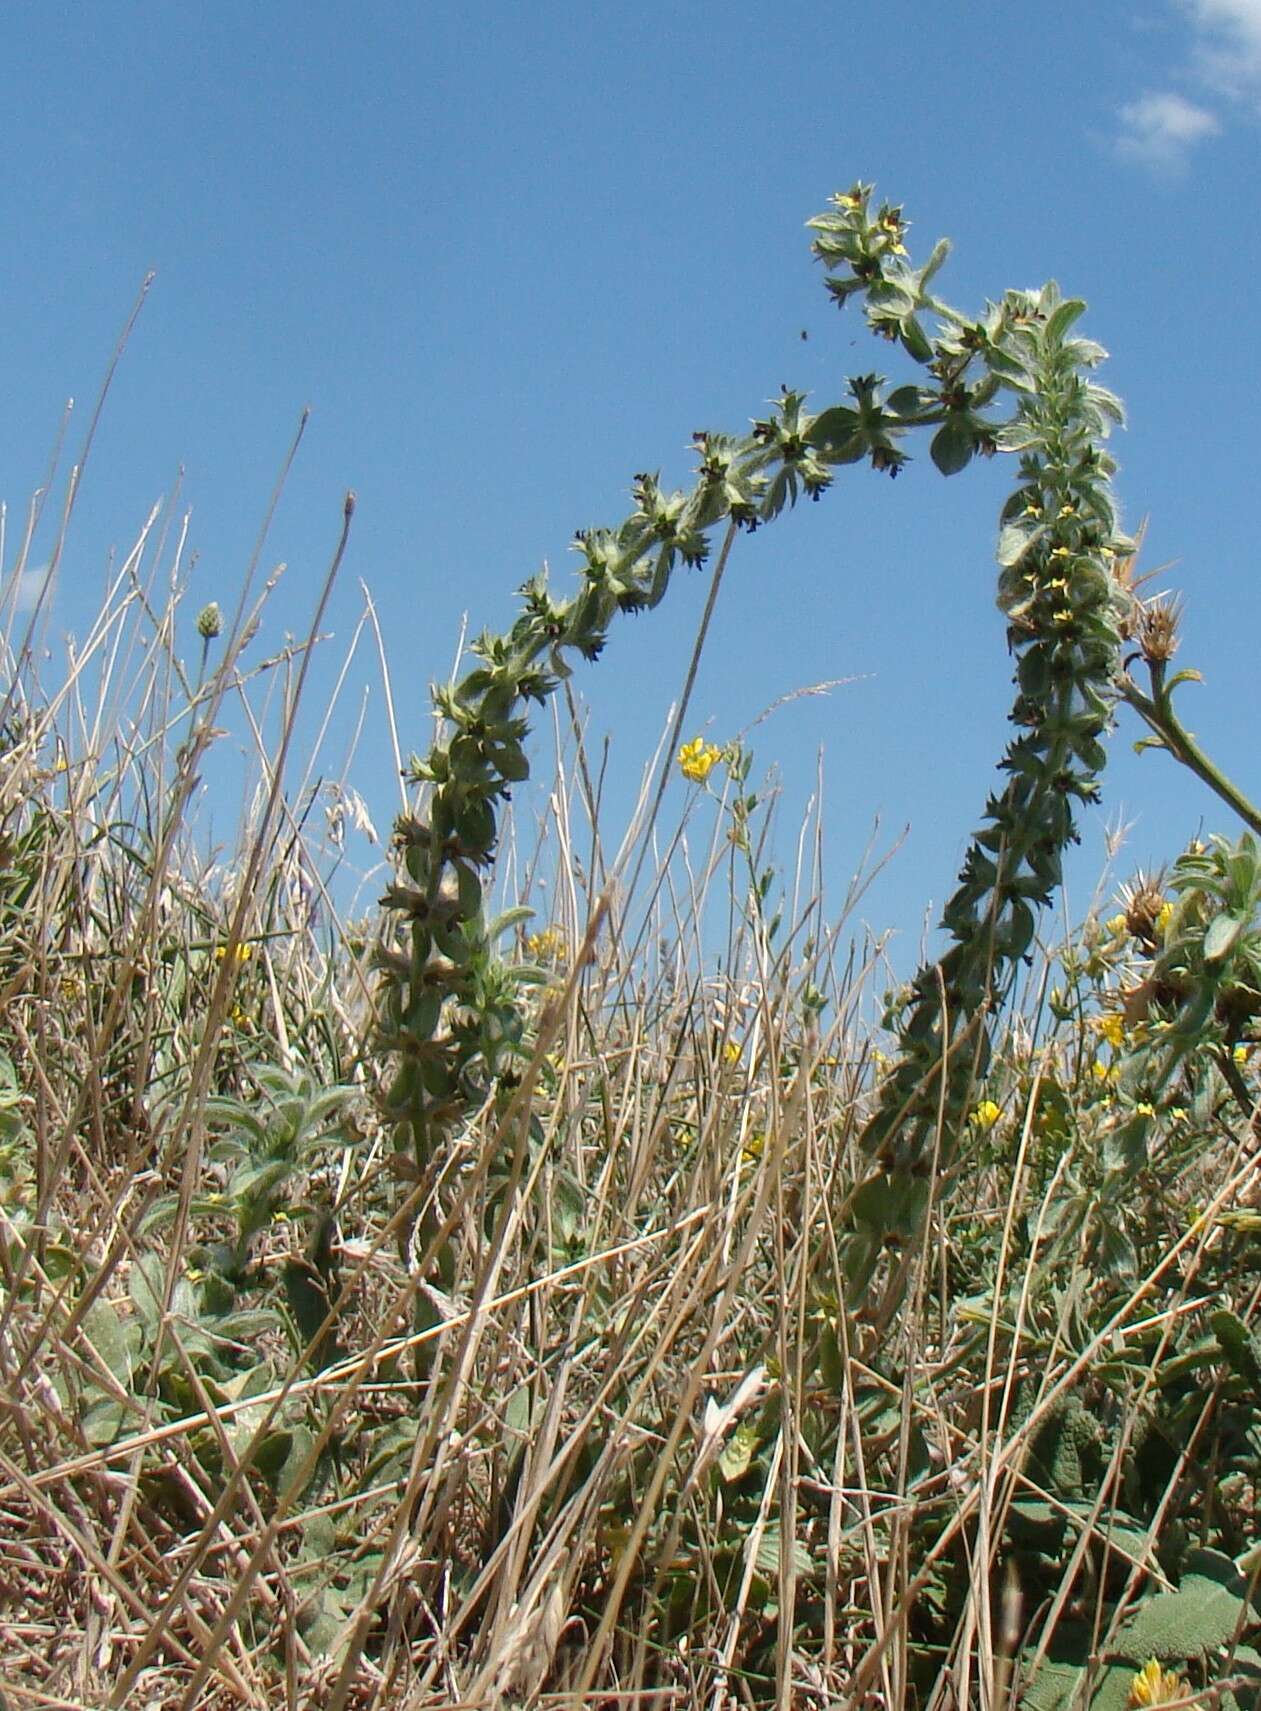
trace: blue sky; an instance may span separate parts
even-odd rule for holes
[[[960,308],[1052,276],[1091,304],[1086,330],[1113,353],[1102,378],[1127,400],[1131,427],[1117,442],[1126,521],[1150,517],[1146,561],[1188,597],[1181,662],[1204,670],[1185,715],[1244,787],[1261,788],[1256,746],[1260,596],[1248,492],[1256,490],[1256,378],[1261,0],[1062,0],[1061,5],[805,4],[576,5],[168,4],[11,5],[5,25],[0,493],[10,504],[6,571],[68,397],[78,400],[71,451],[144,273],[157,276],[108,402],[50,612],[49,641],[86,629],[112,552],[125,551],[180,470],[197,562],[194,599],[231,600],[300,409],[312,418],[264,558],[289,565],[257,648],[305,630],[349,487],[359,495],[352,542],[311,698],[322,704],[370,587],[387,637],[403,746],[425,745],[428,681],[446,674],[460,625],[506,627],[516,587],[544,561],[567,587],[573,530],[621,520],[637,469],[683,484],[695,428],[741,430],[784,382],[834,402],[852,373],[900,371],[854,316],[827,302],[803,222],[859,176],[906,208],[914,254],[945,233],[956,243],[941,289]],[[910,832],[863,904],[864,918],[913,942],[947,894],[1006,738],[1010,672],[994,596],[996,515],[1012,471],[1000,463],[943,482],[924,455],[895,484],[856,467],[822,501],[737,544],[696,688],[688,731],[723,742],[779,697],[829,678],[855,681],[783,707],[755,733],[756,766],[782,779],[778,852],[787,863],[822,752],[830,895],[835,905],[878,817],[884,843]],[[660,611],[615,629],[605,660],[577,676],[595,739],[611,736],[606,834],[617,843],[641,773],[683,678],[707,583],[684,571]],[[1105,821],[1134,822],[1121,868],[1173,854],[1199,826],[1234,831],[1225,810],[1162,756],[1133,757],[1134,721],[1122,717],[1103,812],[1089,820],[1071,903],[1083,906],[1102,858]],[[399,802],[379,686],[367,651],[353,668],[320,770],[337,774],[366,685],[367,711],[351,779],[384,829]]]

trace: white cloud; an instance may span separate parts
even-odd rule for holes
[[[49,575],[50,564],[45,562],[25,569],[17,578],[15,587],[12,578],[4,584],[0,594],[0,610],[9,609],[17,616],[29,615],[39,602]]]
[[[1261,112],[1261,0],[1176,0],[1172,10],[1187,20],[1194,36],[1177,81],[1197,86],[1202,100],[1194,101],[1172,89],[1148,94],[1119,108],[1118,151],[1125,157],[1160,172],[1174,175],[1183,169],[1194,146],[1221,131],[1223,110],[1233,103],[1246,102]]]
[[[1121,108],[1119,114],[1121,128],[1117,148],[1127,157],[1162,171],[1181,171],[1194,144],[1220,132],[1220,124],[1214,114],[1174,92],[1147,93]]]
[[[1261,0],[1183,0],[1184,7],[1198,29],[1200,37],[1196,47],[1197,66],[1205,82],[1218,93],[1235,98],[1261,95]]]

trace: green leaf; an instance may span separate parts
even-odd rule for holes
[[[1040,524],[1031,529],[1019,523],[1012,523],[1005,526],[1000,533],[997,551],[997,561],[1001,568],[1009,569],[1019,564],[1031,547],[1039,541],[1046,532],[1045,525]]]
[[[165,1267],[161,1256],[154,1252],[141,1255],[132,1267],[129,1283],[130,1297],[136,1312],[137,1320],[143,1327],[150,1341],[154,1340],[160,1319],[165,1283]]]
[[[1086,1675],[1086,1663],[1046,1658],[1022,1695],[1022,1704],[1030,1711],[1081,1711],[1085,1703],[1082,1693]],[[1126,1711],[1135,1672],[1133,1665],[1113,1663],[1096,1668],[1091,1677],[1093,1690],[1089,1697],[1089,1711]]]
[[[949,476],[962,470],[971,459],[974,451],[974,440],[970,425],[964,420],[950,417],[938,431],[932,442],[930,450],[933,462],[943,475]]]
[[[1058,342],[1086,309],[1086,303],[1080,299],[1066,299],[1055,309],[1046,322],[1044,336],[1048,342]]]
[[[1117,1633],[1113,1652],[1141,1664],[1153,1656],[1163,1663],[1193,1659],[1228,1644],[1253,1615],[1246,1601],[1247,1584],[1228,1557],[1209,1549],[1192,1552],[1189,1567],[1176,1591],[1157,1594],[1140,1605]]]
[[[1245,1381],[1255,1396],[1261,1397],[1261,1347],[1257,1338],[1234,1312],[1228,1309],[1219,1309],[1210,1314],[1209,1323],[1221,1349],[1234,1372]]]
[[[730,1483],[740,1479],[747,1473],[757,1453],[761,1440],[756,1423],[747,1421],[739,1424],[731,1434],[718,1459],[718,1467],[723,1480]]]
[[[331,1305],[326,1281],[316,1267],[303,1257],[294,1255],[285,1261],[282,1272],[285,1295],[303,1346],[310,1346],[308,1363],[312,1370],[318,1371],[340,1359],[344,1352],[337,1340],[335,1331],[336,1319],[321,1336],[319,1331],[329,1312]]]
[[[14,1066],[11,1059],[6,1053],[0,1052],[0,1108],[7,1108],[16,1104],[21,1095]]]
[[[1221,962],[1232,951],[1246,925],[1246,921],[1240,917],[1224,912],[1215,917],[1205,936],[1203,953],[1207,963]]]
[[[857,412],[843,406],[835,406],[824,411],[814,418],[806,436],[809,443],[833,454],[853,439],[858,423]],[[861,450],[855,454],[855,458],[861,454]]]
[[[88,1340],[110,1373],[124,1389],[128,1388],[132,1374],[136,1339],[128,1335],[112,1302],[99,1298],[88,1310],[83,1319],[83,1330]]]
[[[923,406],[923,396],[918,386],[911,384],[898,388],[888,396],[885,406],[889,413],[904,417],[917,413]]]
[[[759,1573],[771,1579],[777,1578],[780,1570],[780,1528],[778,1520],[772,1520],[765,1529],[759,1542],[756,1554],[756,1567]],[[814,1562],[807,1548],[798,1538],[792,1542],[792,1552],[795,1571],[798,1576],[807,1577],[814,1574]]]
[[[918,320],[914,315],[908,315],[901,324],[901,339],[904,347],[914,360],[925,365],[932,361],[933,349]]]
[[[128,1423],[129,1411],[125,1403],[109,1396],[94,1402],[84,1412],[80,1423],[84,1436],[93,1447],[104,1447],[113,1443],[124,1434]]]

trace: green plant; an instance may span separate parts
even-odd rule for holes
[[[209,1162],[224,1172],[224,1188],[197,1196],[191,1208],[196,1216],[227,1222],[232,1234],[209,1249],[206,1258],[223,1280],[235,1287],[248,1283],[251,1251],[259,1234],[295,1210],[294,1189],[307,1184],[312,1172],[329,1150],[354,1145],[354,1135],[344,1124],[348,1108],[359,1095],[351,1086],[320,1087],[308,1071],[258,1063],[249,1070],[257,1094],[253,1100],[227,1095],[212,1096],[205,1103],[206,1121],[221,1131],[208,1149]],[[145,1223],[145,1231],[157,1230],[176,1216],[178,1199],[168,1196],[155,1204]]]
[[[397,1060],[387,1110],[424,1174],[441,1139],[521,1053],[523,1032],[501,1016],[484,1032],[479,1007],[490,954],[482,890],[495,848],[498,803],[527,775],[525,707],[545,700],[568,674],[566,652],[598,658],[615,615],[658,605],[677,566],[703,563],[714,527],[726,520],[719,573],[738,531],[766,524],[802,494],[818,500],[842,466],[862,461],[896,477],[909,433],[931,430],[931,456],[945,475],[1002,449],[1021,453],[1020,483],[1003,516],[1001,596],[1020,658],[1017,721],[1024,731],[1003,763],[1012,777],[972,852],[945,918],[955,948],[918,978],[897,1020],[903,1058],[887,1080],[866,1140],[882,1169],[852,1202],[863,1272],[907,1211],[906,1174],[926,1175],[941,1096],[935,1080],[946,1069],[946,1119],[956,1125],[986,1051],[983,1021],[1008,970],[1029,953],[1036,909],[1058,884],[1062,849],[1075,836],[1071,799],[1093,800],[1126,597],[1111,568],[1128,544],[1117,532],[1107,483],[1113,465],[1097,443],[1120,414],[1116,399],[1080,376],[1103,355],[1097,346],[1067,336],[1083,305],[1048,287],[1038,294],[1010,293],[978,319],[960,315],[929,291],[949,247],[940,242],[919,270],[907,261],[901,210],[872,204],[870,187],[858,184],[812,225],[835,301],[861,296],[872,331],[902,347],[925,371],[924,380],[887,391],[876,374],[854,378],[848,401],[811,415],[801,394],[786,389],[749,435],[698,434],[698,479],[691,493],[664,493],[650,474],[635,477],[635,510],[621,526],[579,534],[583,587],[572,600],[556,601],[540,576],[523,586],[524,611],[506,636],[483,635],[473,646],[482,663],[461,681],[434,690],[446,730],[411,776],[430,787],[424,816],[403,818],[396,829],[406,877],[384,900],[403,930],[403,944],[383,951],[385,1025],[379,1044]],[[986,413],[1002,394],[1015,396],[1015,413],[1004,423]]]

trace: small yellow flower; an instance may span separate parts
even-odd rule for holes
[[[1115,937],[1128,937],[1129,931],[1126,914],[1122,912],[1110,917],[1105,924],[1107,931]]]
[[[1060,507],[1058,514],[1060,518],[1070,517],[1076,515],[1075,507],[1070,503],[1066,503]]]
[[[232,954],[232,962],[235,967],[241,967],[252,959],[254,952],[253,944],[241,943],[236,946]],[[229,952],[227,945],[220,945],[215,947],[215,960],[221,962],[228,958]]]
[[[889,252],[895,255],[906,255],[906,250],[901,241],[905,228],[900,216],[900,210],[890,209],[882,212],[878,224],[878,230],[885,236],[890,239]]]
[[[65,754],[59,754],[54,764],[53,771],[58,774],[64,773],[68,771],[68,762]]]
[[[1002,1115],[1001,1107],[991,1099],[984,1099],[973,1110],[971,1114],[971,1121],[978,1127],[987,1131],[993,1128],[1000,1119]]]
[[[1186,1108],[1181,1106],[1173,1106],[1168,1109],[1168,1114],[1170,1118],[1176,1121],[1186,1121],[1189,1114]]]
[[[1129,1711],[1140,1711],[1191,1697],[1190,1684],[1174,1672],[1164,1670],[1159,1660],[1153,1657],[1133,1676],[1128,1699]]]
[[[1096,1059],[1091,1066],[1091,1074],[1096,1081],[1102,1084],[1111,1084],[1116,1082],[1120,1076],[1118,1066],[1105,1064],[1102,1060]]]
[[[677,758],[677,764],[685,777],[696,782],[704,782],[713,768],[722,759],[722,751],[707,742],[700,736],[680,748]]]
[[[1156,927],[1162,936],[1166,933],[1173,914],[1173,904],[1167,901],[1161,907],[1156,918]]]
[[[742,1046],[734,1040],[729,1040],[724,1043],[723,1050],[723,1058],[728,1065],[735,1065],[739,1063],[742,1053]]]
[[[1043,508],[1036,504],[1031,503],[1026,505],[1023,514],[1037,519],[1043,517]]]
[[[751,1163],[756,1162],[765,1150],[766,1136],[764,1131],[759,1130],[751,1133],[742,1148],[741,1156],[742,1162]]]
[[[1154,1105],[1148,1101],[1138,1101],[1135,1106],[1136,1113],[1145,1117],[1154,1118],[1156,1114]]]
[[[1124,1019],[1119,1012],[1108,1012],[1093,1019],[1093,1026],[1110,1047],[1118,1051],[1124,1048],[1126,1033]]]
[[[528,956],[540,963],[557,963],[565,961],[569,952],[564,935],[556,928],[550,927],[539,932],[528,935],[525,940],[525,949]]]
[[[1067,624],[1073,620],[1074,615],[1071,609],[1064,608],[1054,612],[1053,618],[1056,623],[1063,624]]]
[[[1061,545],[1052,549],[1050,555],[1053,558],[1067,558],[1072,556],[1071,551],[1068,547]]]
[[[1235,1064],[1240,1066],[1245,1065],[1248,1061],[1250,1047],[1246,1044],[1240,1043],[1235,1045],[1232,1051],[1232,1057]]]

